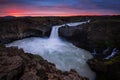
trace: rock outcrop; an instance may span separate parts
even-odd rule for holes
[[[95,58],[90,60],[88,60],[88,63],[93,71],[95,71],[97,76],[96,75],[96,80],[120,80],[120,53],[116,55],[116,56],[109,60],[99,59]]]
[[[47,22],[42,24],[40,23],[38,22],[40,21],[34,21],[33,19],[29,18],[14,18],[10,19],[6,19],[0,20],[0,42],[3,43],[7,43],[15,40],[24,38],[29,37],[42,36],[40,37],[44,36],[48,36],[50,33],[51,28],[50,27]]]
[[[108,20],[102,19],[104,20],[97,19],[99,20],[94,20],[89,23],[80,25],[80,26],[73,27],[65,26],[61,27],[59,31],[61,37],[62,37],[68,40],[77,46],[88,50],[91,51],[93,51],[93,49],[97,49],[95,50],[99,52],[97,53],[103,53],[101,52],[107,48],[107,47],[114,48],[119,48],[120,50],[120,44],[119,46],[120,40],[120,21],[115,19],[114,21],[114,19],[112,20],[113,19]]]
[[[3,17],[5,18],[0,18],[0,43],[6,43],[11,42],[15,40],[29,37],[42,37],[49,36],[51,31],[51,29],[53,25],[57,25],[69,22],[81,21],[86,19],[86,17],[11,17],[13,18]]]
[[[63,72],[57,69],[56,68],[54,64],[50,63],[45,60],[43,60],[40,56],[36,55],[33,55],[29,53],[24,53],[24,52],[22,49],[18,49],[14,47],[9,48],[5,48],[5,46],[1,45],[0,46],[0,80],[87,80],[89,79],[79,76],[78,73],[74,70],[69,71],[71,72]]]
[[[86,49],[92,52],[94,52],[94,58],[88,61],[88,63],[93,71],[96,73],[96,80],[120,80],[120,62],[120,30],[120,17],[112,18],[113,17],[104,19],[106,18],[97,18],[93,20],[89,23],[80,25],[80,26],[73,27],[67,26],[67,25],[60,28],[59,32],[61,37],[65,38],[66,39],[74,44],[79,47],[82,48]],[[114,48],[116,48],[118,51],[116,55],[107,60],[106,61],[105,57],[111,54]],[[104,51],[108,49],[108,51]]]
[[[60,27],[59,31],[59,35],[63,38],[69,41],[78,47],[86,49],[89,49],[87,48],[88,46],[88,41],[87,36],[87,32],[86,32],[83,30],[82,29],[80,26],[72,27],[65,25],[67,26]]]

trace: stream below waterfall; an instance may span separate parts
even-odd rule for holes
[[[33,37],[20,40],[18,40],[8,44],[6,44],[7,47],[16,46],[19,48],[21,48],[26,52],[34,54],[37,54],[41,56],[45,59],[55,64],[57,68],[63,71],[69,71],[70,69],[74,69],[82,76],[88,77],[90,80],[94,80],[95,78],[95,73],[92,71],[91,70],[86,62],[88,59],[92,58],[92,55],[87,51],[83,49],[79,48],[78,48],[72,44],[66,41],[61,40],[59,37],[58,31],[59,27],[63,26],[64,25],[60,25],[56,26],[53,26],[50,37],[48,38]],[[85,22],[80,22],[78,23],[72,23],[74,24],[70,23],[70,24],[68,23],[69,27],[70,25],[74,26],[79,25]]]

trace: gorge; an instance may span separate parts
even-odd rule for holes
[[[65,24],[56,26],[53,26],[52,29],[51,34],[49,38],[40,38],[34,37],[28,38],[21,40],[15,41],[6,45],[7,47],[16,46],[19,48],[21,48],[26,52],[34,54],[37,54],[41,56],[45,59],[55,64],[57,68],[63,71],[70,71],[71,69],[75,69],[79,74],[85,77],[87,77],[91,80],[94,80],[95,78],[95,73],[92,71],[91,70],[86,62],[87,62],[87,60],[92,58],[92,54],[91,56],[90,52],[83,50],[85,49],[78,48],[71,43],[70,43],[66,41],[61,40],[59,36],[58,31],[59,27],[61,27],[65,25],[68,25],[73,27],[74,26],[80,25],[81,24],[89,22],[87,20],[86,22],[82,22],[70,23]]]
[[[95,78],[94,73],[91,70],[95,72],[96,76],[96,80],[120,80],[120,68],[119,70],[120,64],[120,25],[120,16],[87,16],[79,17],[81,16],[78,16],[74,17],[16,17],[8,19],[9,18],[0,18],[0,68],[0,80],[7,80],[5,79],[12,80],[26,80],[28,79],[35,80],[39,78],[41,80],[46,80],[50,79],[55,80],[75,80],[73,79],[82,80],[88,80],[88,79],[83,76],[88,75],[88,78],[90,79],[92,75],[93,75]],[[83,71],[82,71],[78,68],[82,68]],[[6,44],[8,47],[3,46]],[[42,57],[38,56],[42,54]],[[87,75],[86,71],[89,71]],[[84,72],[86,73],[82,74],[80,74]],[[89,75],[91,72],[93,74]],[[22,50],[24,47],[24,51]],[[85,65],[84,63],[80,62],[85,62]],[[43,54],[46,53],[46,55]],[[56,25],[58,26],[53,26]],[[57,64],[59,63],[60,65]],[[83,65],[78,65],[81,64]]]

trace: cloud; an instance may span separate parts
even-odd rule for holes
[[[93,0],[93,3],[97,5],[99,8],[109,10],[120,10],[120,0],[114,0],[116,1],[112,0]]]
[[[120,6],[120,1],[118,0],[115,1],[111,0],[0,0],[0,15],[7,14],[27,14],[25,15],[29,14],[30,15],[31,13],[35,15],[43,14],[47,15],[48,14],[53,15],[53,13],[60,14],[68,14],[70,15],[75,14],[79,15],[77,14],[86,14],[84,13],[89,14],[120,14],[120,9],[119,4]]]
[[[116,10],[120,10],[119,4],[120,6],[120,0],[114,0],[116,1],[112,0],[0,0],[0,6],[8,4],[15,4],[28,5],[32,5],[33,7],[42,6],[53,6],[64,5],[75,8],[80,9],[95,9],[93,10],[98,9],[103,9]]]

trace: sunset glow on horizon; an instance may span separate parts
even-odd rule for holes
[[[0,16],[73,16],[82,15],[80,16],[89,15],[119,15],[120,13],[120,9],[119,4],[120,6],[120,1],[118,0],[116,0],[116,2],[112,0],[105,0],[107,1],[101,0],[88,0],[90,1],[86,0],[16,0],[18,1],[14,0],[0,0]]]

